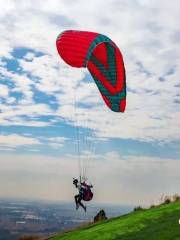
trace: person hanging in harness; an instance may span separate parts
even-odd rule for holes
[[[81,182],[78,181],[78,179],[73,179],[73,183],[78,190],[79,190],[79,194],[77,195],[75,195],[75,199],[76,209],[78,209],[80,205],[84,210],[86,213],[87,207],[80,201],[84,200],[82,201],[90,201],[92,199],[93,195],[92,191],[91,190],[91,189],[93,186],[86,183],[85,181],[81,183]]]

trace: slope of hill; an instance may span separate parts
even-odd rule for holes
[[[50,240],[122,240],[180,240],[180,226],[179,222],[180,216],[180,201],[177,202],[166,204],[155,207],[145,210],[140,210],[130,213],[126,215],[115,218],[96,224],[91,224],[85,227],[80,228],[66,233],[55,236]]]

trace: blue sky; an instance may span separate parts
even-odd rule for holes
[[[162,193],[170,194],[178,191],[178,183],[179,175],[176,171],[180,164],[180,133],[179,129],[180,109],[179,89],[180,85],[180,64],[178,18],[180,11],[178,1],[164,5],[163,1],[123,1],[91,1],[88,7],[82,0],[74,2],[70,1],[40,1],[36,2],[32,0],[27,3],[9,0],[0,15],[1,44],[0,52],[0,152],[2,169],[0,178],[1,182],[7,182],[7,188],[0,184],[1,192],[1,197],[11,197],[44,198],[52,200],[70,200],[73,194],[69,181],[73,176],[78,174],[78,150],[77,125],[79,130],[79,147],[81,159],[86,159],[88,177],[97,185],[98,193],[94,201],[105,202],[114,202],[112,190],[107,191],[101,185],[107,174],[111,177],[109,182],[115,186],[120,186],[120,191],[115,202],[139,202],[147,202],[151,199],[157,200]],[[86,69],[75,69],[65,64],[58,56],[55,44],[57,35],[62,31],[68,29],[88,30],[103,33],[115,41],[123,53],[127,75],[127,108],[124,114],[111,112],[104,104],[96,87],[90,75]],[[157,187],[147,198],[147,191],[154,179],[154,168],[157,172]],[[36,170],[39,181],[39,189],[44,189],[46,184],[46,190],[34,190],[33,179]],[[62,183],[63,178],[64,195],[55,194],[58,185]],[[57,176],[52,185],[44,180],[45,175],[47,179]],[[24,181],[23,189],[27,189],[22,193],[19,182],[23,175]],[[171,177],[171,181],[164,180],[165,175]],[[24,177],[28,167],[29,177]],[[60,165],[61,171],[57,173],[56,169]],[[13,185],[10,175],[14,176]],[[103,190],[108,194],[103,197]],[[103,8],[102,14],[97,10]],[[169,8],[173,14],[169,16]],[[37,171],[34,163],[38,163]],[[122,198],[121,191],[125,193]],[[101,174],[97,171],[102,170]]]

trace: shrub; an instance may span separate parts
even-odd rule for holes
[[[167,204],[171,203],[171,196],[165,196],[164,199],[163,204]]]
[[[133,211],[139,211],[144,209],[140,206],[136,206],[138,207],[135,207]]]
[[[174,194],[172,198],[172,201],[175,202],[180,201],[180,195],[176,194]]]

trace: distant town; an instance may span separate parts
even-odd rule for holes
[[[24,200],[6,200],[2,199],[4,200],[0,200],[0,240],[18,240],[21,236],[28,235],[48,236],[53,234],[64,230],[69,229],[82,224],[86,222],[90,222],[98,211],[99,211],[101,206],[105,209],[109,217],[117,216],[130,211],[132,207],[120,206],[99,205],[93,206],[88,206],[88,211],[86,214],[82,211],[76,211],[74,207],[73,203],[51,203],[36,201],[29,202]]]

